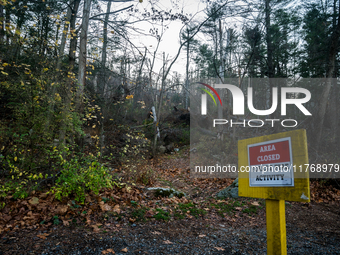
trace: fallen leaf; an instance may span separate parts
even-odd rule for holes
[[[88,224],[88,226],[91,222],[90,218],[86,218],[86,224]]]
[[[10,215],[6,214],[5,213],[2,217],[2,221],[3,220],[6,222],[10,221],[12,218]]]
[[[69,226],[69,221],[65,220],[61,220],[63,221],[63,225],[65,226]]]
[[[39,204],[39,198],[35,197],[32,197],[29,201],[30,204],[34,205]]]
[[[40,234],[42,235],[38,235],[36,236],[42,239],[45,240],[49,234]]]
[[[43,193],[42,194],[41,193],[39,197],[42,199],[45,199],[48,195],[49,194]]]
[[[145,213],[145,217],[150,218],[154,216],[155,212],[154,211],[150,209],[150,210]]]
[[[110,205],[106,204],[105,204],[102,200],[99,204],[101,208],[102,211],[111,211],[112,209]]]
[[[256,201],[254,202],[252,202],[251,205],[258,206],[260,206],[260,204]]]
[[[94,224],[96,225],[91,225],[91,227],[92,227],[94,232],[98,233],[100,230],[101,229],[97,228],[103,224]]]
[[[242,209],[242,207],[235,207],[236,210],[241,211]]]
[[[168,244],[173,244],[171,241],[167,240],[165,241],[163,241],[163,243]]]
[[[118,204],[114,206],[113,211],[114,212],[118,213],[119,214],[120,214],[120,210],[121,212],[120,207]]]
[[[125,253],[129,252],[128,251],[128,249],[127,248],[123,248],[121,251]]]
[[[200,237],[205,237],[207,235],[202,234],[200,235],[198,236]]]
[[[58,207],[56,211],[56,212],[58,215],[62,215],[66,214],[67,210],[68,210],[68,206],[66,205],[62,205]]]
[[[104,250],[100,253],[105,254],[111,254],[109,253],[114,254],[115,254],[114,250],[110,248],[111,249]]]
[[[224,251],[225,249],[221,247],[213,247],[219,251]]]
[[[154,234],[159,235],[161,234],[161,233],[157,231],[155,231],[150,233]]]

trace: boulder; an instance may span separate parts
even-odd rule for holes
[[[226,188],[217,193],[216,197],[219,199],[232,198],[238,198],[238,178],[236,178],[232,184]]]
[[[179,198],[181,198],[187,195],[184,192],[178,191],[172,188],[171,188],[153,187],[152,188],[148,188],[148,190],[150,190],[154,191],[154,195],[157,197],[167,197],[171,198],[175,196]]]
[[[166,152],[166,147],[162,145],[160,146],[159,147],[159,151],[162,155],[163,154]]]

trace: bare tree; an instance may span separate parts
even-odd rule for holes
[[[315,150],[319,148],[321,141],[324,122],[330,91],[331,91],[332,83],[331,79],[335,70],[335,62],[336,56],[339,52],[338,45],[339,47],[340,29],[340,5],[339,3],[338,16],[335,22],[335,26],[333,29],[329,44],[328,64],[326,74],[326,81],[321,95],[319,101],[319,105],[317,113],[315,120],[315,129],[314,133],[315,135],[314,144]],[[333,11],[336,11],[335,7]]]

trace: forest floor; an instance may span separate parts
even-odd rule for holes
[[[78,204],[73,200],[57,201],[53,195],[42,192],[37,192],[26,199],[18,200],[7,198],[6,205],[0,212],[0,254],[146,254],[266,254],[265,200],[245,198],[220,200],[215,199],[216,193],[230,184],[234,180],[202,179],[189,179],[189,149],[185,149],[178,154],[164,155],[155,162],[136,166],[137,171],[148,170],[144,172],[155,175],[154,182],[147,186],[139,184],[131,185],[104,191],[98,195],[91,194],[86,199],[85,205]],[[332,186],[322,186],[319,182],[311,181],[311,203],[286,202],[287,246],[289,254],[340,254],[340,191]],[[155,197],[148,187],[170,187],[184,192],[186,196],[181,198]],[[121,174],[128,169],[118,169],[117,174]]]

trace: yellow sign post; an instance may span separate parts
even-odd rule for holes
[[[267,254],[287,254],[286,233],[285,206],[285,200],[291,201],[310,202],[309,172],[305,170],[308,169],[308,158],[306,130],[295,130],[286,132],[242,140],[238,141],[239,171],[239,196],[246,197],[261,198],[266,199],[267,248]]]

